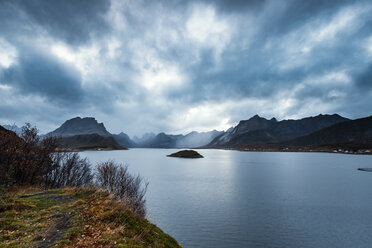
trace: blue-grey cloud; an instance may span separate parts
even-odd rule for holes
[[[370,115],[369,104],[371,100],[372,60],[372,3],[366,0],[304,1],[286,0],[244,1],[240,0],[140,1],[97,0],[87,1],[48,1],[44,0],[16,1],[0,1],[0,90],[0,96],[10,95],[9,100],[0,100],[0,105],[13,113],[0,115],[0,121],[12,123],[25,113],[15,99],[21,97],[23,104],[28,101],[27,113],[34,112],[35,120],[46,119],[45,127],[57,126],[67,118],[77,115],[95,116],[113,131],[125,131],[131,134],[140,134],[146,131],[186,132],[192,129],[203,131],[215,128],[225,128],[256,113],[269,117],[292,118],[328,112],[338,112],[352,118]],[[35,110],[45,105],[42,112]]]

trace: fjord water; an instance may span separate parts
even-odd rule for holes
[[[263,247],[268,248],[315,247],[319,248],[338,247],[372,247],[372,173],[358,171],[357,167],[372,167],[372,156],[319,153],[295,153],[245,152],[221,150],[197,150],[206,158],[198,159],[183,159],[166,157],[166,155],[177,151],[172,149],[133,149],[126,151],[84,151],[81,156],[87,156],[92,163],[113,159],[118,162],[129,164],[131,172],[139,173],[150,182],[147,197],[148,219],[175,238],[185,247],[222,247]]]

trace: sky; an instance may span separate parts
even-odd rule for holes
[[[147,132],[186,133],[192,131],[224,130],[256,114],[267,118],[294,119],[329,113],[338,113],[349,118],[358,118],[372,115],[372,1],[272,0],[218,0],[212,1],[144,0],[24,0],[16,1],[0,0],[0,124],[16,124],[20,126],[27,122],[37,126],[42,134],[52,131],[69,118],[91,116],[104,123],[109,132],[115,133],[124,132],[132,136]]]

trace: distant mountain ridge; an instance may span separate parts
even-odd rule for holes
[[[141,137],[134,136],[133,139],[133,141],[137,144],[139,144],[144,143],[154,138],[155,138],[156,134],[152,133],[146,133]]]
[[[221,131],[213,130],[214,131],[204,132],[197,132],[195,131],[191,132],[184,136],[176,142],[176,147],[179,148],[194,148],[206,145],[210,143],[214,138],[224,133],[225,132]]]
[[[216,137],[207,147],[232,147],[247,144],[257,144],[276,143],[291,140],[299,137],[304,136],[324,128],[343,122],[350,120],[337,114],[331,115],[320,115],[313,117],[309,117],[297,120],[286,120],[278,121],[274,118],[268,120],[257,115],[247,120],[240,121],[238,125],[221,135]]]
[[[163,132],[156,135],[150,133],[146,134],[141,138],[136,138],[137,142],[135,147],[152,148],[194,148],[203,146],[208,144],[216,137],[224,133],[224,132],[214,130],[209,132],[198,132],[194,131],[189,133],[185,135],[180,134],[178,135],[172,135],[163,133]]]
[[[130,139],[130,137],[126,134],[122,132],[118,134],[112,134],[112,136],[116,142],[120,145],[124,147],[135,147],[136,145],[136,143]]]
[[[154,136],[150,136],[146,139],[142,138],[141,142],[136,144],[136,147],[147,148],[175,148],[178,139],[179,139],[183,136],[181,135],[170,135],[162,132]]]

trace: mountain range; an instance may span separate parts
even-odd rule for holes
[[[372,148],[372,116],[364,118],[353,120],[343,117],[337,114],[329,115],[321,115],[295,120],[283,120],[279,121],[274,118],[268,119],[255,115],[249,119],[240,121],[235,127],[232,127],[226,131],[192,132],[185,135],[180,134],[176,135],[161,133],[157,134],[151,133],[147,133],[140,137],[133,137],[133,139],[123,132],[116,134],[112,134],[108,132],[103,123],[98,123],[96,119],[92,117],[88,117],[82,118],[78,117],[68,120],[55,130],[46,135],[58,136],[61,148],[82,149],[120,149],[136,147],[151,148],[223,148],[260,147],[290,147],[319,146],[341,144],[353,144],[353,147],[364,147]],[[3,126],[9,129],[12,127],[14,131],[16,126]]]

